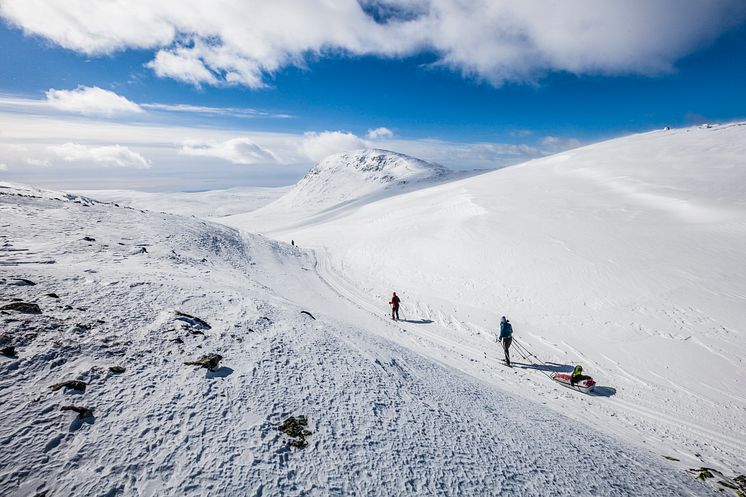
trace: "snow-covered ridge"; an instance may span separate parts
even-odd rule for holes
[[[27,185],[8,182],[0,182],[0,195],[13,195],[54,200],[68,201],[86,205],[93,205],[100,202],[86,196],[71,193],[42,189]]]

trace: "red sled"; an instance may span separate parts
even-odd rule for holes
[[[582,380],[572,385],[571,378],[571,374],[567,373],[554,373],[551,378],[564,386],[585,393],[590,393],[593,389],[596,383],[593,379]]]

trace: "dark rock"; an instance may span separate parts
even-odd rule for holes
[[[15,349],[16,348],[12,346],[8,346],[1,349],[0,350],[0,354],[4,355],[4,356],[13,358],[17,357]]]
[[[83,237],[84,242],[85,241],[92,242],[96,241],[95,238],[88,236]]]
[[[295,417],[291,416],[284,421],[278,428],[278,430],[293,438],[293,440],[289,442],[289,445],[296,448],[303,448],[307,446],[306,436],[311,436],[312,432],[306,429],[308,422],[306,416],[301,416]]]
[[[139,250],[136,251],[135,254],[141,254],[148,253],[147,249],[144,247],[140,247]]]
[[[51,385],[50,388],[53,392],[59,390],[62,388],[68,388],[80,391],[85,393],[86,387],[86,383],[81,381],[75,380],[69,380]]]
[[[190,325],[194,327],[201,327],[207,329],[211,329],[211,327],[208,323],[203,320],[199,318],[182,312],[177,310],[178,311],[174,311],[177,317],[175,318],[178,320],[183,321]]]
[[[664,458],[668,460],[675,461],[679,461],[681,460],[674,457],[666,455],[663,455]]]
[[[59,299],[60,297],[55,293],[49,293],[45,295],[51,298]]]
[[[33,303],[17,302],[5,305],[1,307],[0,306],[0,310],[10,310],[15,311],[26,314],[41,314],[42,312],[40,308],[37,304]]]
[[[713,468],[702,467],[700,468],[692,468],[688,470],[696,474],[695,478],[704,481],[714,477],[713,473],[712,475]]]
[[[309,312],[304,310],[299,312],[302,314],[305,314],[312,318],[313,320],[317,319]]]
[[[308,443],[304,437],[300,437],[290,441],[289,444],[292,447],[300,449],[305,448],[308,444]]]
[[[88,418],[93,417],[92,411],[85,407],[81,407],[72,405],[62,406],[61,409],[63,411],[73,411],[78,413],[78,419],[84,419]]]
[[[208,354],[195,361],[186,362],[183,364],[198,366],[207,368],[210,371],[215,371],[223,357],[217,354]]]
[[[18,278],[14,278],[15,282],[13,285],[18,286],[34,286],[37,284],[32,281],[27,279]]]
[[[184,342],[182,338],[178,337],[177,338],[170,340],[173,342],[179,344],[183,344]]]
[[[119,374],[123,373],[125,372],[125,368],[121,366],[112,366],[108,368],[112,373]]]
[[[742,475],[733,478],[733,480],[739,487],[742,491],[746,492],[746,476]]]

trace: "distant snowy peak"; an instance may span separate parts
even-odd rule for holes
[[[319,178],[350,172],[358,174],[361,179],[367,182],[383,184],[404,184],[411,181],[419,181],[425,179],[440,178],[448,174],[448,170],[442,166],[428,162],[402,154],[390,151],[377,149],[365,149],[331,155],[321,161],[309,171],[299,184],[315,181]]]
[[[440,181],[450,176],[450,171],[445,167],[395,152],[376,149],[366,149],[357,151],[334,154],[322,160],[312,168],[282,200],[282,203],[294,207],[327,207],[377,193],[417,183]]]

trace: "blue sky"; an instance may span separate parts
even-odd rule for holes
[[[605,138],[657,128],[746,119],[746,27],[743,22],[746,9],[730,1],[692,2],[692,10],[657,22],[646,3],[629,2],[636,29],[617,28],[617,12],[571,12],[565,23],[543,19],[542,10],[510,13],[519,20],[507,27],[502,24],[505,12],[485,21],[478,10],[470,17],[443,0],[401,2],[408,13],[393,27],[370,18],[372,1],[318,17],[319,29],[298,4],[300,24],[285,25],[276,19],[252,26],[267,39],[231,29],[230,17],[217,17],[207,30],[197,17],[184,22],[180,13],[165,25],[157,24],[132,35],[132,24],[125,18],[106,26],[88,9],[57,12],[33,1],[0,0],[0,65],[0,122],[7,131],[0,135],[0,177],[50,186],[109,188],[182,189],[291,183],[324,154],[364,146],[391,148],[458,169],[499,167]],[[134,2],[141,16],[168,17],[171,11],[149,12],[146,3]],[[577,18],[599,26],[582,35],[575,33]],[[462,32],[439,24],[449,12]],[[278,43],[291,27],[308,31]],[[420,34],[423,25],[443,36]],[[517,40],[503,34],[518,31],[525,33]]]

